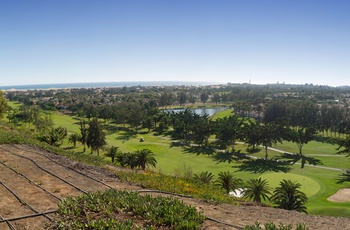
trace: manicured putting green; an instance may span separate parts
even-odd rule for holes
[[[320,190],[320,184],[315,180],[309,177],[304,176],[290,173],[266,173],[268,174],[263,174],[260,178],[265,179],[269,182],[270,187],[274,189],[275,188],[279,186],[280,181],[284,180],[283,179],[295,181],[301,184],[301,186],[300,190],[304,192],[307,196],[308,197],[310,197],[315,194]]]

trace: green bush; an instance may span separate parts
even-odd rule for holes
[[[108,190],[103,192],[90,193],[76,197],[68,197],[60,202],[58,211],[59,219],[49,227],[55,229],[133,229],[137,228],[142,229],[156,229],[160,228],[179,229],[198,229],[205,218],[202,214],[197,212],[195,208],[191,206],[184,205],[183,202],[173,198],[162,197],[140,196],[135,192],[131,192],[112,190]]]
[[[265,224],[263,229],[262,227],[261,227],[259,222],[256,222],[255,225],[248,225],[244,227],[244,230],[263,230],[261,229],[270,230],[292,230],[293,228],[291,224],[287,225],[281,224],[280,223],[277,227],[275,223],[271,222]],[[296,225],[294,229],[297,230],[307,230],[309,229],[304,223],[300,223]]]

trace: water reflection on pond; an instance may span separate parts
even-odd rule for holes
[[[213,108],[208,108],[204,107],[202,108],[190,109],[190,110],[199,115],[209,114],[207,115],[211,116],[213,115],[217,112],[225,110],[230,108],[225,107]],[[185,108],[178,108],[174,109],[167,109],[162,111],[169,112],[173,112],[171,111],[178,112],[185,111]]]

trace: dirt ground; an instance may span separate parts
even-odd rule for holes
[[[116,178],[114,174],[105,169],[92,167],[79,163],[68,160],[64,157],[33,148],[29,146],[5,145],[0,145],[0,229],[42,229],[55,215],[48,212],[57,210],[57,205],[61,199],[67,196],[76,196],[85,192],[110,189],[110,187],[122,190],[142,190],[142,188],[127,183],[123,183]],[[287,224],[306,223],[310,229],[325,230],[350,229],[350,218],[343,218],[307,215],[292,211],[263,207],[244,205],[237,206],[224,204],[222,205],[211,205],[194,199],[178,197],[188,204],[195,206],[198,210],[203,212],[208,218],[202,225],[202,229],[242,229],[242,227],[249,224],[254,224],[257,220],[261,223],[270,222]],[[162,195],[158,193],[150,193],[154,195]]]

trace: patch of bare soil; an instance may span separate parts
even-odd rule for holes
[[[51,214],[44,215],[44,213],[57,209],[57,205],[62,198],[69,196],[75,196],[85,192],[109,189],[113,188],[121,190],[142,190],[142,188],[119,181],[111,171],[102,168],[98,168],[71,161],[62,156],[54,154],[28,146],[0,145],[0,229],[41,229],[55,216]],[[192,205],[209,217],[202,225],[202,229],[241,229],[246,225],[253,225],[257,220],[261,223],[270,222],[289,224],[306,223],[310,229],[325,230],[350,229],[350,218],[343,218],[320,216],[314,216],[303,214],[297,212],[258,206],[241,205],[237,206],[225,204],[219,205],[211,205],[195,199],[179,197],[187,204]],[[155,196],[161,195],[168,196],[163,194],[150,192]],[[22,218],[30,215],[38,215],[35,217]],[[113,170],[122,170],[117,167]]]
[[[346,188],[344,188],[339,190],[338,189],[337,193],[336,193],[329,197],[328,198],[329,201],[338,202],[350,202],[350,189]]]

